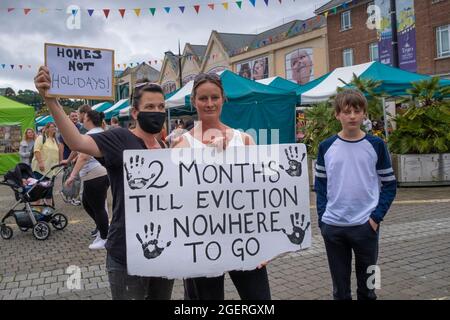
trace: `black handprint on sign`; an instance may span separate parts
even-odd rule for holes
[[[155,184],[159,177],[161,176],[163,169],[162,163],[159,161],[153,161],[147,166],[145,163],[145,158],[138,155],[134,157],[136,158],[130,157],[129,162],[129,169],[126,162],[124,166],[126,172],[126,176],[129,186],[132,190],[145,188],[149,182],[152,178],[154,180],[148,185],[147,189],[152,188],[150,187],[161,188],[167,186],[168,182],[163,185],[159,186]],[[155,172],[152,172],[151,168],[154,164],[159,165],[159,171],[157,177]],[[158,171],[158,167],[156,169],[152,171]]]
[[[302,219],[300,227],[298,226],[299,224],[299,214],[297,211],[295,214],[295,217],[294,214],[290,214],[293,231],[291,234],[288,234],[284,228],[282,229],[283,233],[287,235],[288,239],[294,244],[301,245],[304,239],[305,233],[308,228],[309,228],[310,224],[310,222],[307,223],[305,228],[304,229],[300,228],[304,226],[305,215],[302,215],[301,219]]]
[[[302,153],[302,159],[298,162],[299,156],[298,147],[296,146],[293,151],[291,146],[289,146],[289,153],[287,148],[286,150],[285,148],[285,153],[287,157],[289,168],[285,169],[281,164],[280,167],[281,169],[291,176],[295,176],[300,177],[302,173],[302,163],[306,155],[306,153]]]
[[[150,222],[150,239],[151,240],[147,241],[148,237],[148,226],[144,225],[145,242],[143,241],[140,235],[136,232],[136,237],[142,246],[144,256],[148,259],[152,259],[157,257],[163,252],[165,248],[170,247],[171,241],[167,242],[165,245],[159,246],[157,245],[161,243],[159,240],[159,237],[161,229],[161,225],[158,225],[156,237],[154,237],[154,224]]]

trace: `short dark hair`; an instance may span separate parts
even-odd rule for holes
[[[91,110],[92,110],[91,106],[87,105],[88,104],[84,104],[82,105],[78,108],[78,112],[81,113],[86,113]]]
[[[89,110],[91,111],[86,112],[86,114],[89,120],[91,120],[95,127],[101,127],[102,125],[103,120],[105,117],[104,113],[103,112],[99,112],[94,110]]]
[[[143,79],[138,81],[134,88],[133,93],[131,96],[132,99],[131,104],[135,109],[138,109],[140,101],[141,98],[144,92],[149,92],[160,93],[164,98],[164,93],[162,87],[159,85],[155,83],[151,83],[148,79]]]
[[[367,113],[368,105],[367,99],[362,92],[356,89],[345,89],[336,95],[334,102],[335,112],[337,114],[341,114],[339,113],[348,107],[352,107],[357,110],[361,110],[365,113]]]

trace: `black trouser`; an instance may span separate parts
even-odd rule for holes
[[[270,300],[271,298],[269,282],[266,267],[262,267],[264,268],[247,271],[230,271],[229,274],[242,300]],[[208,278],[204,277],[186,279],[184,280],[185,294],[185,300],[224,300],[224,276]]]
[[[155,277],[150,277],[132,276],[128,275],[126,266],[116,262],[108,253],[107,256],[106,264],[112,297],[113,300],[170,300],[171,298],[174,281],[163,278]]]
[[[100,233],[102,240],[107,238],[109,224],[108,219],[108,215],[105,207],[105,203],[107,195],[107,191],[109,187],[109,179],[107,175],[99,177],[93,179],[84,181],[84,186],[82,198],[83,207],[89,215],[94,221]]]
[[[333,285],[333,296],[335,300],[351,300],[351,281],[352,259],[352,250],[355,255],[355,267],[357,282],[357,300],[375,300],[377,297],[371,281],[368,284],[369,277],[373,275],[369,266],[376,266],[378,255],[378,250],[379,228],[376,233],[368,222],[362,225],[346,227],[333,226],[323,223],[321,227],[322,235],[324,239]]]

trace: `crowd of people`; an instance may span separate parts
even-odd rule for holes
[[[150,83],[141,83],[134,88],[131,98],[131,117],[134,121],[134,127],[105,130],[101,128],[101,114],[89,110],[83,117],[82,124],[89,131],[83,135],[76,125],[60,106],[57,98],[47,97],[44,92],[50,88],[50,75],[47,67],[41,67],[35,79],[35,84],[54,118],[66,145],[77,154],[75,168],[66,183],[70,184],[76,174],[81,175],[87,189],[97,189],[96,194],[103,195],[95,199],[90,198],[88,190],[83,198],[83,205],[96,224],[100,234],[92,246],[96,248],[107,248],[106,267],[113,299],[171,299],[174,280],[157,277],[132,276],[127,273],[123,162],[122,155],[124,150],[176,148],[202,148],[209,146],[223,148],[255,144],[251,136],[229,127],[220,121],[220,115],[226,97],[220,78],[213,74],[198,74],[194,80],[190,103],[196,108],[200,122],[194,126],[191,122],[181,123],[166,138],[162,131],[166,119],[164,95],[161,86]],[[336,116],[342,125],[342,131],[321,143],[315,171],[315,186],[319,226],[324,239],[333,285],[334,299],[351,299],[350,282],[352,250],[355,254],[358,299],[376,299],[375,288],[369,286],[367,267],[377,263],[380,224],[387,212],[395,196],[396,184],[386,146],[383,141],[362,131],[361,126],[367,111],[367,101],[359,91],[346,90],[336,96],[335,103]],[[229,274],[242,300],[270,300],[271,296],[266,260],[261,262],[257,269],[248,271],[230,271]],[[224,299],[224,277],[184,279],[185,299],[201,300],[208,299]],[[45,129],[46,141],[36,140],[34,166],[38,173],[50,165],[49,161],[59,162],[54,123]],[[112,189],[113,211],[111,222],[108,228],[103,204],[109,183]],[[33,136],[30,132],[23,141],[24,149]],[[222,134],[209,135],[210,129]],[[47,152],[53,152],[53,156],[42,156]],[[360,157],[348,156],[360,153]],[[47,142],[47,148],[42,147]]]

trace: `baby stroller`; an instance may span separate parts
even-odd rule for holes
[[[62,230],[68,225],[68,219],[64,214],[56,212],[54,206],[48,205],[32,205],[31,203],[44,198],[50,193],[58,174],[62,171],[63,165],[54,165],[40,180],[33,180],[33,173],[31,168],[28,164],[20,163],[15,168],[4,174],[4,181],[0,183],[9,187],[14,191],[17,202],[15,204],[2,219],[0,223],[0,234],[3,239],[10,239],[13,234],[13,229],[5,224],[5,220],[10,217],[14,217],[17,224],[21,231],[25,232],[31,228],[35,238],[39,240],[46,240],[49,236],[51,230],[49,224],[52,224],[55,229]],[[53,176],[48,181],[47,174],[58,168],[59,168]],[[27,180],[35,183],[29,186],[23,185]],[[19,205],[25,205],[20,209],[16,209]],[[54,204],[53,194],[52,196],[52,203]]]

